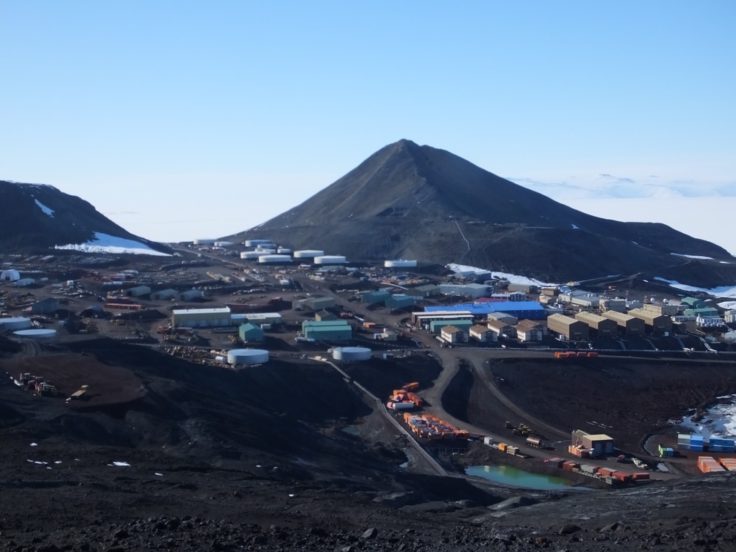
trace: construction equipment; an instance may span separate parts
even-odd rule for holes
[[[80,400],[87,397],[86,396],[88,392],[89,386],[85,384],[80,387],[77,391],[73,392],[70,396],[66,398],[65,403],[68,405],[71,401]]]

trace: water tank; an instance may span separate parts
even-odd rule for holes
[[[362,347],[337,347],[333,349],[332,354],[334,360],[346,362],[354,362],[370,360],[372,356],[372,351],[370,348]]]
[[[292,252],[293,251],[289,248],[282,247],[278,247],[277,252],[277,254],[291,254]]]
[[[261,254],[274,254],[276,253],[276,249],[274,248],[262,246],[257,246],[259,247],[256,247],[255,251]]]
[[[13,335],[19,338],[26,339],[43,340],[47,340],[54,339],[57,334],[56,330],[52,329],[27,329],[15,331]]]
[[[307,250],[298,250],[293,253],[294,258],[305,259],[313,258],[325,255],[323,250]]]
[[[12,331],[28,329],[32,327],[31,321],[29,318],[21,317],[10,317],[8,318],[0,318],[0,331]]]
[[[215,241],[214,244],[217,247],[226,247],[234,245],[233,242],[229,241],[219,240],[221,241]]]
[[[247,247],[253,247],[265,245],[270,245],[274,244],[272,240],[264,239],[251,239],[245,241],[244,244]]]
[[[193,245],[212,245],[216,244],[214,239],[195,239],[193,243],[195,244]]]
[[[314,257],[314,263],[318,265],[333,265],[346,264],[347,260],[345,256],[337,255],[323,255],[321,256]]]
[[[262,255],[262,253],[255,251],[244,251],[240,253],[240,258],[244,260],[254,260],[258,259],[258,257]]]
[[[261,349],[234,349],[227,352],[227,363],[233,366],[246,366],[263,364],[269,361],[269,351]]]
[[[291,255],[266,254],[268,255],[262,255],[258,257],[259,264],[279,264],[290,263],[292,260]]]
[[[410,260],[398,259],[396,260],[384,260],[384,268],[412,268],[417,267],[417,260]]]

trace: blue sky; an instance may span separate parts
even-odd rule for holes
[[[714,216],[701,209],[682,220],[687,205],[713,200],[714,209],[736,210],[736,32],[735,1],[559,2],[320,1],[246,2],[129,1],[125,2],[0,0],[0,178],[51,184],[86,199],[132,231],[153,239],[176,240],[223,235],[253,226],[311,196],[385,144],[404,138],[452,151],[489,170],[576,206],[582,202],[595,214],[662,221],[703,237]],[[712,235],[713,239],[736,253],[736,239]],[[623,204],[656,205],[661,207],[642,214]]]

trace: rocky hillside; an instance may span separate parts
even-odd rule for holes
[[[168,248],[157,243],[135,236],[100,213],[89,203],[80,198],[66,194],[52,186],[0,181],[0,250],[8,252],[24,251],[43,252],[58,246],[80,246],[75,249],[97,252],[126,252],[125,249],[152,254],[159,252],[168,253]]]
[[[449,152],[401,140],[378,151],[346,175],[303,203],[261,225],[240,234],[236,238],[269,238],[300,248],[313,247],[348,256],[355,261],[402,257],[442,263],[459,262],[491,269],[530,274],[547,279],[560,280],[649,271],[666,277],[673,268],[693,260],[675,254],[733,260],[728,252],[715,244],[690,237],[663,224],[618,222],[592,216],[559,203],[489,172]]]

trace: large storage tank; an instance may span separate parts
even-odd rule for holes
[[[337,347],[333,349],[332,354],[334,360],[346,362],[354,362],[370,360],[372,356],[372,351],[370,348],[362,347]]]
[[[263,254],[257,251],[244,251],[240,253],[240,258],[244,260],[255,260],[259,258],[259,257]]]
[[[345,256],[337,255],[323,255],[321,256],[314,257],[314,263],[318,265],[333,265],[346,264],[347,260]]]
[[[384,260],[384,268],[413,268],[417,267],[417,260],[410,260],[398,259],[396,260]]]
[[[263,255],[267,255],[274,254],[276,253],[276,249],[271,247],[261,246],[257,246],[259,247],[256,247],[255,251]]]
[[[273,240],[265,239],[251,239],[245,241],[244,244],[247,247],[251,247],[273,245]]]
[[[10,317],[6,318],[0,318],[0,331],[10,331],[23,330],[31,328],[32,326],[31,320],[29,318],[21,317]]]
[[[235,349],[228,351],[227,358],[228,365],[236,366],[249,366],[263,364],[269,361],[269,351],[261,349]]]
[[[277,254],[291,254],[292,252],[293,251],[289,248],[283,247],[278,247],[277,252]]]
[[[319,257],[324,255],[324,250],[308,249],[306,250],[298,250],[293,253],[294,258],[303,259],[307,259]]]
[[[194,245],[214,245],[216,240],[212,239],[196,239],[193,241]]]
[[[258,257],[259,264],[278,264],[291,263],[292,259],[290,255],[266,254]]]
[[[50,340],[55,338],[57,334],[56,330],[52,329],[28,329],[22,330],[15,331],[13,335],[16,337],[24,339],[43,340]]]
[[[233,242],[229,241],[219,240],[221,241],[216,241],[214,242],[214,246],[219,247],[228,247],[234,245]]]

